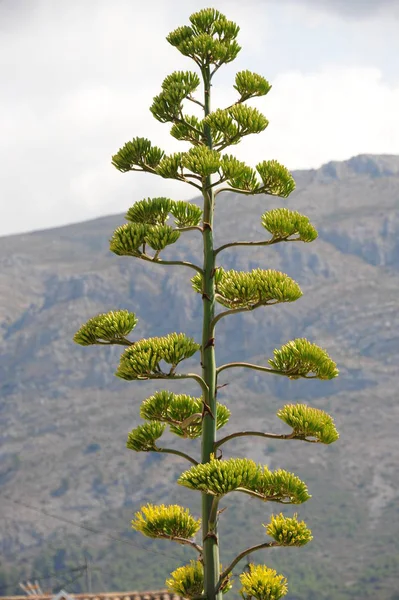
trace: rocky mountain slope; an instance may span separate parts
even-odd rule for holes
[[[279,268],[297,280],[305,294],[295,304],[264,308],[221,321],[218,333],[217,362],[248,359],[265,362],[275,347],[302,335],[326,348],[340,368],[340,377],[332,382],[292,381],[233,370],[219,396],[233,411],[226,433],[242,427],[282,432],[283,425],[274,413],[286,401],[303,401],[332,413],[342,438],[329,448],[294,442],[239,441],[226,448],[226,455],[249,456],[270,466],[291,469],[308,483],[313,498],[298,511],[314,531],[314,541],[304,549],[277,550],[255,557],[284,572],[291,583],[290,600],[334,600],[365,599],[396,600],[399,581],[399,506],[397,366],[399,347],[399,156],[360,155],[344,162],[331,162],[316,170],[293,172],[298,187],[288,200],[222,194],[218,199],[216,214],[217,245],[235,239],[263,239],[260,216],[266,209],[284,205],[308,215],[320,233],[314,244],[282,244],[271,247],[229,249],[219,255],[226,269]],[[0,492],[1,496],[0,561],[0,595],[13,592],[19,576],[42,576],[83,563],[83,551],[92,556],[94,587],[106,589],[137,589],[163,585],[164,577],[191,553],[162,542],[150,543],[128,529],[133,514],[145,501],[184,502],[198,513],[200,497],[173,484],[186,465],[178,457],[136,454],[125,449],[126,435],[139,421],[139,403],[158,387],[151,382],[129,383],[114,377],[120,351],[117,347],[80,347],[72,343],[73,334],[90,316],[118,308],[133,310],[140,319],[134,338],[183,331],[200,339],[200,297],[191,291],[190,274],[178,267],[161,267],[110,254],[107,243],[114,229],[125,221],[122,214],[60,228],[0,238]],[[241,548],[264,540],[259,527],[272,511],[267,506],[232,496],[222,519],[224,563]],[[196,231],[182,237],[164,256],[194,259],[201,247]],[[199,444],[170,439],[178,447]],[[182,384],[169,386],[169,390],[182,390]],[[185,384],[184,391],[196,393],[196,389]]]

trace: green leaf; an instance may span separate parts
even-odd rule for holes
[[[147,378],[153,375],[158,376],[167,376],[161,371],[160,364],[161,360],[171,364],[173,369],[183,360],[190,357],[201,348],[193,339],[181,334],[173,333],[163,337],[156,337],[140,340],[126,350],[121,356],[116,376],[126,380],[134,380],[143,378]]]
[[[199,531],[201,524],[201,520],[192,517],[189,510],[177,505],[158,505],[148,504],[140,509],[142,510],[134,514],[135,518],[132,522],[132,528],[146,536],[152,538],[162,538],[162,537],[191,539]]]
[[[308,217],[301,214],[295,211],[292,211],[286,208],[277,208],[266,212],[262,215],[261,220],[263,227],[272,234],[274,238],[286,239],[293,235],[297,235],[297,239],[307,243],[315,240],[318,235],[316,230],[310,222]]]
[[[299,338],[285,344],[279,349],[274,350],[274,359],[269,359],[268,363],[273,368],[292,379],[296,379],[302,377],[312,376],[319,379],[332,379],[338,376],[339,372],[334,361],[329,356],[325,350],[303,338]]]
[[[127,310],[118,310],[100,314],[88,320],[78,331],[73,337],[73,341],[78,344],[84,346],[92,345],[104,340],[113,343],[117,342],[126,337],[134,328],[137,324],[138,320],[135,315]]]
[[[249,571],[240,575],[240,579],[242,586],[240,593],[244,600],[278,600],[284,596],[288,590],[286,578],[267,566],[250,564]]]
[[[147,452],[156,450],[156,440],[161,437],[167,425],[165,425],[155,421],[141,425],[134,429],[128,434],[127,447],[137,452]]]
[[[313,539],[310,528],[309,530],[304,521],[298,522],[296,513],[293,517],[286,517],[281,513],[278,515],[272,515],[270,522],[266,527],[267,533],[271,537],[282,546],[303,546]]]
[[[319,443],[330,444],[339,439],[339,435],[337,431],[332,417],[325,412],[319,409],[311,407],[305,404],[288,404],[277,412],[277,416],[293,429],[296,436],[302,436],[305,438],[315,438]]]
[[[143,170],[154,169],[160,162],[164,155],[164,151],[157,147],[151,144],[149,139],[137,137],[126,143],[112,158],[112,163],[120,172],[127,172],[135,169],[135,167],[139,167],[139,170]]]

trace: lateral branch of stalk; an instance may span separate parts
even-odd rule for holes
[[[241,431],[226,436],[217,441],[214,446],[215,450],[227,442],[234,438],[250,436],[266,438],[272,439],[291,440],[300,440],[305,441],[311,443],[318,443],[318,440],[313,440],[307,438],[303,435],[296,434],[294,431],[289,434],[276,434],[257,431]]]
[[[192,269],[201,274],[203,273],[202,268],[194,264],[187,261],[181,261],[177,260],[173,261],[159,259],[156,254],[154,257],[144,254],[141,254],[138,258],[155,264],[168,265],[175,265],[184,266]]]
[[[287,237],[274,237],[270,240],[252,241],[240,241],[227,243],[221,246],[215,250],[215,256],[220,252],[227,248],[231,247],[242,246],[268,246],[273,245],[277,243],[284,242],[292,242],[301,241],[300,237],[293,238]]]
[[[275,196],[275,194],[270,194],[269,188],[265,186],[260,187],[253,190],[244,190],[240,188],[228,187],[220,188],[215,191],[215,196],[222,192],[228,192],[240,194],[245,195],[252,195],[250,196],[261,194],[270,195]],[[223,183],[226,180],[223,180],[216,183],[217,184]]]
[[[157,446],[155,446],[152,451],[160,453],[165,453],[172,454],[176,455],[185,459],[194,465],[198,465],[198,462],[193,458],[189,455],[185,453],[178,450],[166,448],[161,448]]]
[[[189,539],[185,538],[170,536],[164,535],[160,535],[156,537],[159,539],[165,539],[169,540],[174,541],[182,545],[189,545],[195,549],[201,556],[203,552],[203,548],[200,545]]]
[[[182,174],[172,178],[181,181],[182,181],[194,187],[200,191],[202,191],[203,187],[189,180],[188,177],[199,179],[197,176],[189,173],[182,173]],[[140,168],[135,168],[133,167],[129,168],[129,171],[134,172],[147,172],[156,175],[161,176],[155,169],[146,164],[145,164]]]
[[[276,374],[276,375],[288,377],[293,376],[296,378],[314,379],[318,377],[315,375],[303,375],[299,374],[294,371],[293,370],[291,374],[289,371],[283,372],[267,367],[260,366],[255,364],[242,362],[230,362],[232,363],[227,363],[217,368],[216,371],[217,376],[223,371],[227,369],[239,367],[246,368],[268,373]]]
[[[206,399],[209,391],[208,386],[205,381],[200,375],[193,373],[179,374],[178,372],[177,374],[173,372],[173,366],[169,373],[165,373],[161,371],[158,373],[154,374],[138,375],[136,379],[138,380],[159,379],[192,379],[196,381],[200,386]]]
[[[214,317],[211,324],[212,330],[220,319],[226,316],[231,315],[242,312],[248,312],[256,309],[262,306],[269,306],[280,303],[277,301],[272,302],[260,302],[240,308],[229,309],[220,313]]]
[[[265,543],[259,544],[246,549],[237,556],[225,570],[221,573],[218,585],[215,591],[217,593],[222,585],[224,581],[234,568],[243,558],[249,554],[258,550],[280,546],[279,542],[267,542]]]

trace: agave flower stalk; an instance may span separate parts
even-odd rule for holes
[[[332,379],[338,375],[337,367],[326,351],[307,339],[299,338],[282,345],[280,349],[264,349],[270,357],[265,365],[234,361],[217,366],[215,353],[218,323],[223,318],[258,309],[275,311],[278,304],[297,301],[303,294],[299,286],[289,275],[272,269],[255,269],[250,272],[226,271],[215,261],[227,248],[271,245],[294,242],[310,243],[317,238],[317,232],[306,216],[285,208],[269,209],[261,215],[260,222],[267,237],[258,241],[232,241],[215,247],[214,198],[226,191],[248,196],[261,194],[287,198],[295,188],[295,182],[286,168],[274,160],[261,160],[254,168],[223,151],[248,135],[261,133],[268,127],[268,120],[256,109],[244,104],[248,99],[267,95],[272,87],[263,76],[247,71],[237,73],[234,87],[239,97],[230,107],[211,109],[213,78],[221,66],[234,60],[241,49],[236,40],[240,28],[215,9],[204,9],[190,16],[190,25],[177,28],[166,40],[184,55],[195,62],[198,72],[177,71],[166,77],[150,108],[154,117],[162,123],[171,123],[171,136],[191,144],[190,150],[169,155],[145,138],[136,137],[126,143],[112,158],[112,164],[121,172],[139,171],[186,183],[202,196],[202,205],[161,197],[138,200],[126,213],[126,223],[115,230],[110,241],[110,249],[114,254],[169,267],[183,267],[191,270],[193,290],[202,296],[202,335],[198,342],[182,333],[136,340],[127,338],[137,324],[136,315],[126,310],[117,310],[90,318],[74,336],[74,341],[83,346],[98,344],[126,346],[115,375],[128,381],[167,380],[194,380],[201,396],[192,397],[162,389],[143,401],[139,412],[144,422],[128,434],[127,447],[135,452],[171,453],[191,464],[180,476],[177,483],[200,493],[202,501],[201,519],[195,518],[184,507],[149,504],[136,513],[132,527],[148,537],[170,540],[190,547],[199,555],[187,565],[177,568],[166,581],[170,591],[191,599],[219,600],[232,586],[231,574],[242,559],[256,550],[278,546],[303,546],[312,539],[310,529],[295,516],[273,515],[265,531],[272,538],[240,551],[226,568],[221,567],[219,552],[224,548],[218,532],[218,520],[224,509],[219,508],[226,494],[237,492],[247,494],[262,501],[283,504],[301,504],[310,498],[306,484],[297,476],[282,469],[273,471],[246,458],[222,459],[220,447],[236,438],[246,436],[326,444],[336,442],[338,435],[332,418],[321,410],[302,404],[286,404],[276,414],[291,430],[281,434],[258,431],[239,431],[217,439],[218,432],[230,419],[229,407],[217,402],[217,391],[232,368],[242,368],[294,379]],[[261,600],[277,600],[287,593],[286,578],[265,565],[250,565],[249,572],[240,576],[242,598]],[[160,256],[166,247],[179,243],[183,235],[202,235],[203,253],[196,263],[183,260],[166,260]],[[181,439],[201,438],[201,456],[193,457],[180,450],[164,447],[160,441],[167,428]],[[198,353],[200,357],[197,372],[181,372],[181,364]],[[202,118],[183,113],[185,106],[192,104],[202,109]],[[202,96],[198,97],[197,90],[202,84]],[[201,532],[200,544],[195,538]]]

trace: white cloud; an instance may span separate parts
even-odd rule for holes
[[[170,11],[166,3],[158,0],[137,6],[135,1],[128,0],[88,2],[52,3],[48,0],[37,0],[34,10],[24,11],[21,3],[0,3],[0,18],[8,6],[7,26],[0,30],[0,77],[8,82],[6,92],[0,99],[0,159],[2,166],[0,177],[1,234],[38,229],[124,211],[135,201],[147,196],[168,195],[182,199],[194,196],[189,186],[141,174],[120,174],[110,164],[111,155],[126,141],[136,135],[147,137],[170,152],[185,147],[168,135],[169,127],[155,121],[149,111],[149,106],[164,77],[173,70],[192,68],[191,62],[180,55],[164,40],[167,33],[185,21],[190,13],[208,5],[206,0],[185,2],[182,10]],[[327,54],[313,70],[308,62],[295,71],[279,66],[293,63],[294,49],[300,42],[306,23],[291,22],[291,46],[274,34],[287,26],[283,11],[261,3],[218,0],[212,4],[241,25],[242,52],[239,59],[215,80],[213,107],[224,105],[233,97],[230,86],[236,70],[249,68],[270,77],[273,88],[269,95],[255,104],[270,120],[269,128],[262,135],[249,137],[231,151],[254,165],[260,159],[275,158],[290,168],[311,168],[333,159],[340,160],[359,153],[399,153],[399,85],[384,83],[381,68],[349,67],[333,60],[334,52]],[[270,37],[275,49],[271,50]]]

